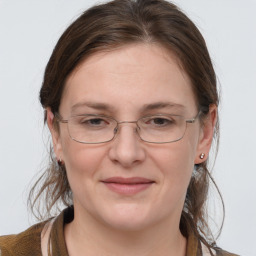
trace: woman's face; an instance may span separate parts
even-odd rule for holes
[[[67,172],[69,182],[72,190],[75,210],[75,216],[100,222],[105,225],[124,230],[138,230],[158,223],[174,225],[178,226],[187,188],[190,180],[194,165],[202,161],[199,157],[201,153],[207,154],[209,150],[214,122],[214,114],[212,114],[209,123],[202,128],[198,119],[194,124],[188,124],[184,137],[177,142],[162,144],[152,144],[141,141],[135,130],[136,125],[132,123],[121,124],[117,136],[110,142],[99,144],[81,144],[71,139],[68,133],[67,124],[60,123],[59,133],[52,128],[52,113],[48,109],[48,124],[52,132],[56,156],[64,162]],[[65,119],[77,114],[100,114],[112,117],[119,121],[133,121],[147,115],[160,114],[172,114],[181,115],[188,119],[195,117],[198,111],[190,82],[188,77],[178,64],[174,56],[160,46],[147,44],[138,44],[124,47],[108,52],[94,54],[82,63],[71,75],[67,80],[62,97],[59,111],[61,116]]]

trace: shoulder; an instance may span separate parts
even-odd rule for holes
[[[239,256],[239,255],[232,253],[226,251],[221,249],[217,249],[219,250],[216,250],[216,256]]]
[[[49,226],[47,225],[52,225],[54,233],[51,230],[51,235],[55,243],[53,243],[53,249],[57,248],[57,251],[60,252],[60,249],[66,253],[60,255],[68,255],[66,251],[63,228],[64,224],[69,222],[73,219],[74,214],[73,207],[69,207],[64,210],[55,218],[51,218],[46,221],[37,224],[32,226],[28,229],[21,233],[14,235],[0,236],[0,256],[18,256],[16,255],[23,256],[31,255],[36,256],[42,256],[41,243],[41,232],[45,238],[45,232],[44,228]]]
[[[0,255],[2,256],[23,255],[41,255],[41,233],[42,229],[44,226],[45,222],[44,222],[34,225],[28,229],[21,233],[14,235],[0,236]]]

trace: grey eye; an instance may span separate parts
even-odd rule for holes
[[[161,117],[152,117],[145,120],[145,124],[148,125],[149,125],[157,127],[164,127],[172,125],[175,123],[174,120],[170,119],[171,118]]]
[[[88,117],[84,118],[80,118],[78,121],[78,124],[82,125],[86,127],[104,127],[109,125],[110,124],[109,120],[103,118],[95,117]]]
[[[100,118],[92,118],[94,119],[90,119],[86,121],[88,124],[93,125],[97,125],[95,126],[99,125],[103,125],[106,124],[106,120],[104,120]]]
[[[172,121],[164,118],[155,118],[153,119],[152,120],[152,124],[159,125],[160,126],[164,125],[168,125],[168,124],[172,123]]]

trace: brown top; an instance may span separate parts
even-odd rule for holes
[[[25,231],[16,235],[0,236],[0,256],[33,256],[42,256],[41,247],[41,234],[42,230],[47,222],[47,221],[36,224]],[[50,236],[52,249],[52,256],[68,256],[68,253],[64,237],[64,224],[72,221],[74,216],[74,212],[72,207],[71,207],[64,210],[54,221],[52,227]],[[201,244],[193,235],[189,235],[187,246],[186,256],[203,256]],[[236,255],[221,250],[217,252],[217,255],[222,256],[234,256]]]

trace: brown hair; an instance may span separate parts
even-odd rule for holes
[[[209,112],[209,107],[212,103],[218,106],[218,95],[216,85],[216,77],[205,42],[200,32],[191,20],[173,4],[163,0],[117,0],[92,7],[86,11],[68,27],[59,40],[51,56],[46,68],[40,95],[41,104],[45,108],[50,107],[53,113],[57,113],[66,79],[77,66],[90,55],[96,52],[115,49],[114,48],[133,43],[157,43],[165,47],[176,55],[182,67],[190,78],[198,104],[204,116]],[[180,222],[180,230],[185,237],[192,231],[209,249],[215,246],[214,240],[207,222],[207,214],[206,203],[210,179],[215,184],[208,170],[207,161],[195,166],[195,171],[190,181]],[[47,213],[50,214],[52,208],[60,202],[67,206],[72,205],[72,193],[70,189],[66,174],[65,166],[58,167],[55,158],[51,157],[50,166],[33,187],[30,194],[30,202],[32,210],[44,195],[43,203]],[[218,121],[215,130],[215,137],[218,143]],[[35,190],[39,185],[39,191]]]

